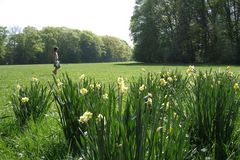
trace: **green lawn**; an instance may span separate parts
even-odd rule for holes
[[[129,63],[124,62],[120,63],[95,63],[73,64],[62,64],[61,68],[57,76],[61,76],[62,73],[68,73],[72,78],[77,80],[81,74],[85,74],[87,76],[94,77],[98,81],[106,83],[117,81],[117,77],[121,76],[128,79],[134,76],[137,76],[143,73],[143,68],[148,72],[159,72],[164,69],[165,70],[178,70],[184,73],[188,65],[183,65],[179,66],[175,65],[174,66],[168,65],[146,65],[138,63]],[[45,82],[52,80],[52,72],[53,66],[49,64],[45,65],[8,65],[0,66],[0,106],[1,106],[7,103],[9,94],[10,94],[12,89],[16,87],[17,84],[25,85],[30,81],[33,76],[37,77],[40,81]],[[211,68],[216,71],[221,70],[225,70],[227,66],[196,66],[196,69],[203,70],[208,70]],[[230,68],[233,72],[238,73],[240,72],[240,67],[234,66]]]
[[[66,155],[66,149],[61,141],[63,135],[57,121],[56,116],[50,116],[56,112],[51,112],[49,118],[38,125],[31,127],[31,129],[26,132],[22,133],[15,128],[12,118],[8,118],[3,120],[0,119],[0,159],[21,159],[35,159],[40,156],[43,155],[50,157],[53,159],[60,157],[53,157],[56,155],[61,155],[61,150],[63,155]],[[64,73],[68,73],[71,78],[77,81],[80,75],[84,74],[93,78],[100,82],[107,83],[116,82],[118,77],[122,76],[127,79],[143,74],[145,69],[148,72],[159,72],[163,70],[177,70],[184,73],[188,66],[188,65],[175,66],[167,65],[146,65],[138,63],[88,63],[86,64],[62,64],[58,74],[56,77],[60,77]],[[45,65],[8,65],[0,66],[0,117],[7,115],[12,115],[11,110],[7,104],[9,100],[9,96],[13,91],[17,84],[24,85],[28,85],[32,77],[37,77],[41,82],[45,83],[53,81],[52,74],[53,67],[50,63]],[[221,70],[222,71],[226,69],[226,66],[195,66],[197,70],[209,70],[210,68],[215,71]],[[240,67],[236,66],[232,66],[230,70],[238,74]]]

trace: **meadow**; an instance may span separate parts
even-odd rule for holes
[[[117,78],[121,76],[125,78],[131,78],[135,76],[139,76],[143,71],[144,68],[148,72],[159,72],[163,70],[177,70],[184,73],[188,65],[148,65],[139,63],[131,62],[128,63],[124,62],[119,63],[95,63],[73,64],[62,64],[62,67],[59,72],[57,76],[61,76],[62,73],[68,73],[71,78],[77,80],[81,74],[85,74],[87,76],[94,77],[95,79],[105,83],[113,82],[117,80]],[[1,100],[0,103],[1,106],[7,102],[7,98],[12,89],[16,87],[17,84],[21,84],[23,85],[27,83],[32,77],[36,77],[43,82],[47,82],[48,80],[52,80],[52,73],[53,67],[51,64],[47,65],[0,65],[0,96]],[[198,69],[203,71],[211,69],[216,71],[221,70],[225,70],[227,66],[211,66],[206,65],[202,66],[197,66]],[[232,71],[236,73],[240,73],[240,67],[236,66],[231,66]]]
[[[187,80],[186,71],[189,65],[150,65],[132,62],[123,63],[98,63],[76,64],[62,64],[61,68],[56,76],[52,76],[53,65],[10,65],[0,66],[0,159],[79,159],[79,155],[82,159],[97,159],[103,159],[117,157],[120,159],[129,159],[133,158],[140,159],[164,159],[162,158],[173,159],[169,155],[173,155],[179,159],[190,159],[192,153],[196,155],[196,159],[200,159],[214,157],[209,149],[218,143],[205,147],[195,149],[200,150],[204,153],[197,155],[188,143],[183,143],[181,137],[188,132],[189,128],[179,129],[187,115],[179,110],[168,110],[169,102],[176,107],[184,106],[190,115],[198,112],[189,108],[193,105],[190,100],[186,102],[177,91],[184,90],[183,87]],[[16,90],[17,85],[26,86],[32,81],[32,77],[36,77],[40,82],[50,90],[50,84],[54,84],[58,86],[58,79],[68,85],[61,93],[57,88],[52,88],[55,99],[55,103],[51,103],[51,107],[44,115],[44,119],[34,122],[30,121],[25,128],[20,127],[16,122],[16,118],[9,101],[13,100],[10,97]],[[61,129],[65,127],[72,131],[73,124],[64,121],[68,121],[63,117],[68,114],[64,109],[69,102],[72,106],[90,102],[92,99],[93,101],[90,106],[94,105],[99,106],[104,106],[108,104],[116,107],[123,106],[123,109],[119,115],[113,111],[101,107],[101,109],[87,108],[72,108],[77,111],[81,109],[81,113],[71,113],[73,117],[76,116],[80,117],[87,110],[92,109],[97,113],[102,112],[108,114],[106,131],[111,138],[106,140],[106,135],[101,139],[98,129],[89,127],[89,133],[96,134],[95,139],[87,141],[80,138],[77,143],[69,147],[69,145],[73,141],[65,136],[77,133],[68,131]],[[154,117],[159,117],[163,118],[167,115],[169,116],[164,128],[160,128],[154,124],[151,127],[141,121],[151,121],[152,111],[142,115],[142,111],[134,108],[136,101],[140,107],[150,105],[151,99],[145,102],[136,98],[140,94],[139,91],[144,91],[144,95],[149,95],[145,88],[152,88],[152,92],[159,97],[163,97],[169,90],[163,88],[164,93],[158,93],[157,91],[161,86],[157,82],[162,80],[162,76],[169,72],[169,75],[173,76],[176,70],[178,79],[183,79],[175,84],[176,89],[169,98],[167,95],[166,101],[156,100],[155,104],[167,106],[165,111],[159,112],[154,112]],[[228,104],[230,107],[238,105],[232,85],[238,81],[224,79],[224,75],[214,77],[207,75],[208,82],[203,79],[203,75],[199,74],[200,78],[191,80],[197,84],[199,81],[199,88],[203,86],[202,91],[202,95],[209,96],[215,95],[213,102],[208,99],[210,104],[218,101],[219,92],[218,88],[211,89],[209,86],[210,82],[217,77],[224,81],[226,85],[230,86],[231,90],[226,90],[230,97],[223,95],[219,98],[235,98],[236,104]],[[77,87],[83,88],[93,83],[101,85],[99,93],[89,93],[88,102],[84,99],[77,100],[70,103],[67,98],[67,93],[74,98],[82,95],[72,90]],[[158,142],[155,137],[151,140],[153,134],[152,130],[148,132],[143,132],[144,126],[146,130],[152,127],[156,130],[172,130],[176,131],[173,137],[178,137],[170,143],[164,142]],[[122,82],[119,82],[119,77],[123,77],[125,84],[129,87],[132,94],[127,96],[115,92],[107,87],[116,84],[115,88],[119,88]],[[140,137],[135,135],[133,129],[134,124],[126,123],[122,125],[116,124],[112,122],[130,118],[134,119],[134,114],[138,117],[136,121],[136,128],[143,124],[143,128],[139,128]],[[225,73],[227,66],[195,66],[195,69],[204,73],[210,70]],[[106,104],[96,98],[99,95],[103,96],[108,89],[109,100]],[[114,126],[118,126],[119,131],[118,140],[113,137]],[[109,151],[101,150],[101,144],[103,139],[110,142],[105,144]],[[78,84],[79,78],[83,74],[88,78],[82,85]],[[236,66],[231,66],[231,71],[238,76],[240,67]],[[176,151],[177,148],[170,145],[181,143],[184,146],[177,146],[186,149],[181,151]],[[101,114],[95,115],[100,121],[103,128],[105,119]],[[144,150],[144,146],[149,149],[148,143],[152,142],[151,149],[154,145],[158,145],[157,149],[148,150]],[[150,77],[149,72],[161,75],[156,75],[154,82],[149,82]],[[117,148],[111,148],[110,140],[114,142],[120,141]],[[193,143],[202,143],[202,140],[192,138]],[[178,104],[170,100],[172,96],[176,96],[175,100],[179,100]],[[91,144],[93,140],[98,141],[96,148]],[[147,140],[142,144],[139,140],[145,136]],[[82,148],[81,153],[84,153],[85,157],[77,152],[78,148]],[[196,137],[200,135],[193,130],[191,134]],[[206,102],[204,97],[198,105],[199,106]],[[165,136],[169,137],[166,132],[161,132],[160,136]],[[127,148],[117,152],[115,152],[124,145]],[[186,127],[191,124],[193,129],[197,124],[188,123]],[[207,95],[208,89],[214,95]],[[142,154],[132,154],[137,151],[142,152]],[[205,110],[200,107],[200,111],[204,114]],[[226,154],[231,158],[233,152]],[[191,154],[187,153],[187,149],[191,150]],[[131,151],[131,144],[135,147]],[[237,148],[235,145],[228,148]],[[117,105],[112,101],[117,100]],[[222,114],[220,118],[226,118]],[[136,142],[130,140],[136,138]],[[179,118],[175,119],[177,113]],[[171,120],[176,126],[169,122]],[[196,116],[196,121],[200,118]],[[132,153],[127,153],[129,149]],[[129,140],[125,142],[124,138]],[[167,148],[169,153],[165,152]],[[212,117],[207,113],[209,118]],[[233,124],[232,120],[229,124]],[[91,148],[94,152],[90,152]],[[99,125],[94,123],[93,125]]]

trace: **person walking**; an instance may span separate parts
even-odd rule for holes
[[[53,51],[53,55],[54,67],[55,67],[53,71],[52,70],[53,74],[57,75],[55,74],[57,74],[57,70],[60,68],[60,64],[58,52],[58,48],[56,47],[54,47]]]

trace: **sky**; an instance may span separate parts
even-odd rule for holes
[[[66,27],[74,29],[84,30],[88,30],[98,35],[107,35],[117,37],[122,39],[129,43],[129,45],[133,45],[131,39],[129,35],[130,33],[129,29],[130,21],[133,11],[135,0],[0,0],[0,26],[5,26],[9,27],[16,26],[23,28],[27,26],[32,26],[41,29],[46,26],[59,27]]]

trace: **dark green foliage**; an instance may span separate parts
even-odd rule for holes
[[[5,61],[6,52],[6,48],[5,44],[7,39],[5,38],[7,38],[7,34],[8,32],[6,27],[4,27],[0,26],[0,64],[3,64]]]
[[[145,1],[136,1],[135,10],[131,19],[131,32],[135,46],[134,51],[134,56],[135,60],[145,62],[160,62],[195,63],[240,64],[239,58],[240,53],[239,46],[240,26],[239,9],[240,5],[238,0],[169,0],[147,0]]]

